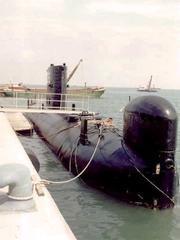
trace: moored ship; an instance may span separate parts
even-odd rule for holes
[[[46,113],[40,114],[27,113],[28,116],[43,137],[49,144],[65,167],[75,175],[75,177],[63,182],[69,182],[80,177],[88,184],[115,196],[122,200],[132,204],[161,209],[174,207],[176,195],[178,187],[178,176],[175,158],[176,144],[177,124],[178,116],[172,104],[162,97],[150,95],[138,97],[134,99],[125,107],[124,114],[123,134],[112,124],[112,119],[105,120],[96,118],[85,111],[80,114],[72,113],[71,114],[63,113],[63,115]],[[65,106],[63,101],[57,101],[56,92],[60,89],[65,92],[64,78],[66,71],[65,65],[57,67],[61,76],[60,81],[52,74],[49,75],[48,88],[52,96],[47,99],[50,108],[59,108]],[[52,65],[48,71],[52,73]]]

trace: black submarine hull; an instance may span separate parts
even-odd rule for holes
[[[176,131],[177,123],[176,114],[172,113],[168,120],[159,114],[155,113],[155,116],[152,120],[152,114],[146,112],[146,110],[139,110],[138,114],[136,111],[132,115],[132,103],[125,111],[125,119],[123,137],[116,128],[111,125],[107,125],[103,122],[87,120],[84,116],[78,117],[63,116],[56,114],[27,114],[28,118],[34,123],[40,134],[44,137],[65,167],[70,171],[77,175],[85,169],[91,158],[97,145],[98,139],[100,139],[98,147],[90,164],[80,177],[88,184],[129,203],[146,206],[152,208],[160,208],[160,209],[173,207],[175,203],[175,198],[178,182],[178,176],[176,170],[174,157],[176,137]],[[161,130],[164,122],[166,130],[169,125],[168,133],[160,137],[160,141],[149,142],[153,140],[146,128],[151,128],[147,125],[147,116],[150,116],[150,124],[155,118],[156,124],[161,120]],[[143,118],[146,122],[146,127],[144,127],[142,136],[138,137],[137,132],[141,135],[139,123],[142,124],[142,119],[137,119],[141,114],[143,111]],[[137,122],[134,131],[131,129],[132,125],[136,120]],[[157,133],[157,127],[154,127],[149,131],[156,137],[152,130],[153,128]],[[162,141],[163,136],[169,139],[165,139],[165,145]],[[81,119],[86,119],[87,126],[84,127],[84,120]],[[143,145],[145,147],[139,146],[138,140]],[[143,137],[147,140],[142,141]],[[132,116],[134,116],[133,122],[132,120]],[[131,134],[137,135],[133,137]],[[162,149],[164,146],[166,150]]]

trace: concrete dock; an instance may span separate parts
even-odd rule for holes
[[[41,187],[41,193],[35,190],[33,192],[32,198],[34,205],[31,209],[25,210],[27,209],[21,210],[21,208],[26,201],[15,201],[11,199],[8,199],[7,194],[9,190],[8,186],[6,187],[0,188],[0,212],[1,216],[0,221],[0,233],[1,239],[12,240],[33,240],[37,239],[50,240],[75,240],[76,238],[67,224],[64,219],[51,196],[45,186]],[[0,157],[0,167],[6,164],[21,164],[25,166],[29,169],[31,176],[34,182],[38,182],[40,179],[23,147],[20,142],[10,124],[5,113],[0,112]],[[6,208],[6,200],[8,203],[8,208]],[[0,176],[0,180],[2,180],[2,176]]]
[[[7,117],[10,123],[10,124],[14,130],[15,131],[21,134],[26,134],[31,135],[33,131],[33,125],[27,120],[23,114],[24,113],[18,112],[8,112],[10,113],[6,113],[6,117]]]

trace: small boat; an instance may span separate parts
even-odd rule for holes
[[[157,88],[153,87],[152,86],[152,74],[148,83],[147,87],[140,87],[136,90],[138,91],[145,92],[156,92],[159,90]]]
[[[1,92],[3,96],[7,97],[11,97],[15,95],[13,94],[20,93],[25,93],[30,91],[31,90],[22,83],[14,83],[12,84],[5,84],[0,86],[0,92]]]

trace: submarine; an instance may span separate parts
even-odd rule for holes
[[[123,121],[123,133],[113,125],[110,119],[100,119],[84,110],[79,114],[66,114],[42,113],[26,113],[26,115],[35,126],[38,132],[45,140],[56,154],[58,158],[66,168],[76,176],[82,179],[85,183],[117,198],[121,201],[131,204],[156,209],[165,209],[174,207],[176,200],[176,195],[179,184],[179,178],[175,159],[178,117],[175,109],[169,101],[159,96],[153,95],[147,95],[138,97],[130,101],[126,106],[124,110]],[[60,100],[58,105],[55,95],[65,89],[66,79],[66,65],[58,66],[51,65],[48,72],[50,71],[47,89],[53,94],[48,96],[47,102],[50,107],[60,107],[66,103]]]

